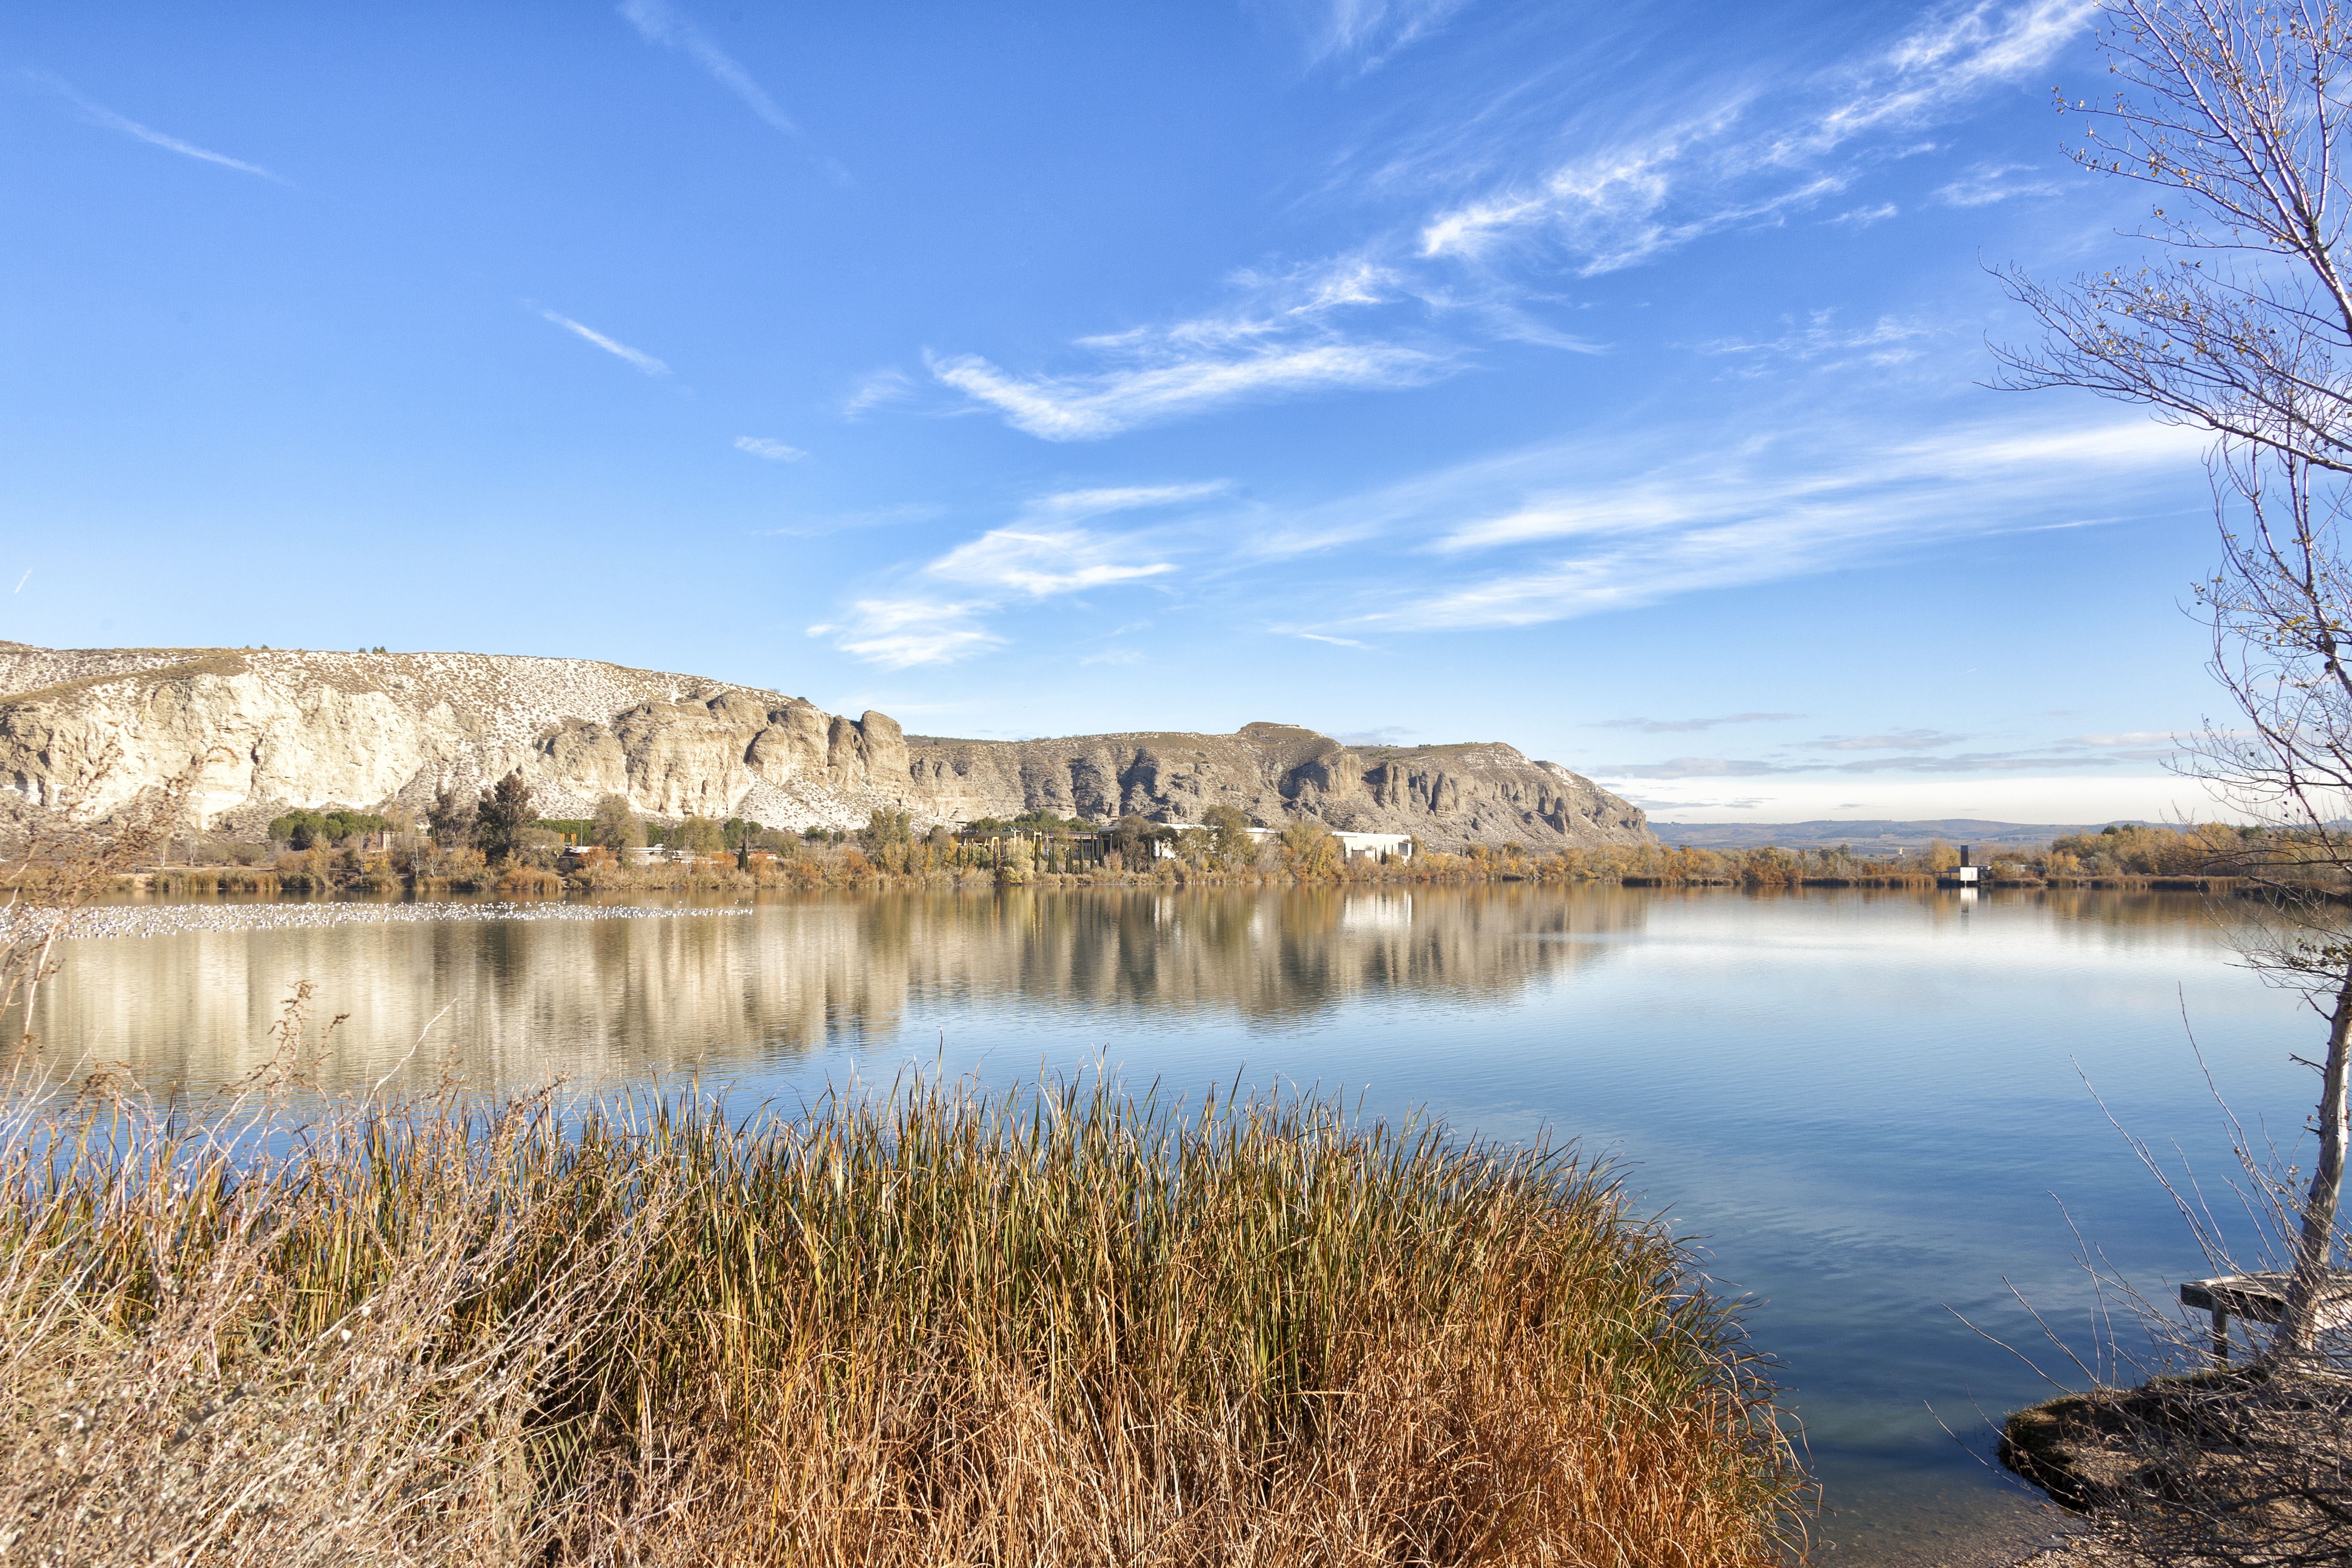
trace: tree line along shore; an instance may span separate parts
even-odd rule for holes
[[[1040,813],[920,830],[901,812],[877,808],[857,830],[773,828],[744,818],[647,821],[610,795],[590,819],[548,819],[530,815],[528,791],[509,779],[469,804],[444,797],[422,823],[388,814],[293,812],[273,821],[264,844],[194,834],[179,842],[181,860],[123,873],[115,889],[176,896],[228,893],[493,892],[526,896],[677,890],[838,889],[900,885],[1255,885],[1297,883],[1593,882],[1641,887],[1901,888],[1932,885],[1959,863],[1960,850],[1941,841],[1907,854],[1769,846],[1718,849],[1661,843],[1533,851],[1514,843],[1351,857],[1324,825],[1306,818],[1254,837],[1241,814],[1219,807],[1201,827],[1171,827],[1131,816],[1108,826]],[[2058,837],[2037,848],[2005,847],[1978,859],[1979,887],[2228,891],[2253,857],[2270,877],[2293,847],[2282,837],[2211,822],[2176,827],[2119,825]],[[42,874],[37,861],[18,866],[11,881]]]

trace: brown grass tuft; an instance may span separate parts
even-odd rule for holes
[[[249,1124],[229,1141],[97,1097],[23,1112],[0,1145],[0,1558],[23,1562],[1097,1564],[1510,1563],[1730,1565],[1775,1563],[1798,1534],[1804,1486],[1757,1367],[1678,1243],[1628,1217],[1609,1178],[1558,1152],[1453,1143],[1436,1130],[1359,1122],[1323,1099],[1213,1102],[1190,1117],[1099,1084],[992,1094],[906,1082],[887,1098],[827,1100],[795,1119],[731,1118],[710,1105],[612,1106],[563,1117],[545,1097],[491,1112],[449,1106],[360,1107],[302,1129]]]

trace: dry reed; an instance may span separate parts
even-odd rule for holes
[[[1805,1482],[1731,1311],[1702,1289],[1686,1248],[1629,1215],[1610,1176],[1555,1150],[1515,1151],[1352,1118],[1326,1099],[1215,1100],[1192,1115],[1097,1082],[991,1094],[909,1079],[886,1096],[829,1098],[797,1117],[732,1116],[710,1102],[617,1103],[563,1115],[547,1096],[492,1111],[442,1102],[356,1106],[310,1123],[210,1131],[101,1096],[24,1108],[0,1138],[0,1350],[8,1458],[0,1472],[0,1561],[34,1563],[1373,1563],[1743,1564],[1778,1562],[1799,1537]]]

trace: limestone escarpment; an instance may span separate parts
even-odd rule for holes
[[[1498,744],[1354,748],[1297,726],[1253,723],[1235,734],[1137,733],[1007,742],[908,738],[887,714],[831,715],[802,698],[707,679],[572,659],[467,654],[358,654],[258,650],[47,650],[0,643],[0,784],[25,806],[112,811],[183,772],[194,771],[190,810],[206,825],[246,827],[288,808],[422,806],[443,786],[470,792],[519,769],[545,816],[585,816],[607,792],[656,816],[743,815],[773,826],[856,827],[879,805],[908,810],[921,826],[1043,810],[1101,821],[1135,812],[1163,821],[1198,821],[1213,805],[1231,805],[1264,826],[1307,816],[1340,830],[1415,834],[1435,847],[1517,841],[1531,849],[1648,840],[1643,814],[1570,771]]]
[[[1176,732],[1129,733],[1004,742],[911,737],[908,742],[914,796],[935,814],[966,819],[1039,810],[1100,820],[1133,812],[1161,820],[1197,822],[1214,805],[1231,805],[1264,826],[1308,816],[1339,831],[1415,834],[1433,847],[1516,842],[1538,850],[1577,845],[1648,842],[1644,813],[1559,764],[1528,759],[1506,743],[1355,748],[1298,726],[1261,722],[1229,736]]]
[[[776,824],[858,826],[876,805],[898,805],[905,794],[904,746],[896,724],[879,713],[852,721],[782,694],[698,678],[581,660],[466,654],[363,654],[257,650],[47,650],[0,645],[0,784],[27,805],[108,813],[184,771],[194,771],[190,812],[209,825],[294,807],[422,805],[442,786],[471,792],[519,768],[544,816],[586,816],[601,794],[624,793],[637,810],[661,816],[746,814]]]

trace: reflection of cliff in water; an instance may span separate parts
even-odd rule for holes
[[[75,942],[41,995],[35,1030],[51,1064],[121,1065],[150,1088],[206,1089],[249,1075],[270,1056],[269,1028],[298,981],[315,984],[314,1017],[350,1016],[329,1034],[314,1076],[323,1088],[357,1089],[391,1071],[394,1085],[425,1089],[453,1071],[476,1089],[509,1088],[565,1077],[589,1082],[735,1073],[831,1047],[894,1043],[919,1014],[932,1026],[963,1009],[1031,1014],[1066,1025],[1195,1021],[1285,1026],[1370,992],[1497,1001],[1608,952],[1595,938],[1640,931],[1649,897],[1635,891],[1507,887],[1402,890],[1339,889],[911,892],[610,921],[482,921],[200,932]]]
[[[1216,889],[1007,893],[975,911],[969,901],[911,900],[873,906],[877,953],[906,946],[911,992],[938,996],[997,994],[1034,1005],[1112,1014],[1122,1008],[1221,1013],[1255,1022],[1306,1017],[1368,990],[1426,993],[1457,999],[1500,998],[1535,980],[1600,954],[1596,946],[1528,939],[1635,931],[1641,927],[1644,900],[1615,889],[1576,892],[1507,887],[1404,890],[1296,888],[1259,892]],[[878,928],[901,919],[909,924],[903,936]]]

